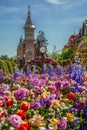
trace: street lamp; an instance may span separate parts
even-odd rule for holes
[[[41,46],[40,49],[40,51],[42,55],[42,72],[43,70],[44,59],[44,55],[46,52],[46,47],[45,46]]]

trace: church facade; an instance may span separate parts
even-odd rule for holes
[[[35,58],[36,54],[36,41],[34,36],[35,32],[35,26],[32,21],[31,17],[30,8],[28,8],[28,14],[24,27],[24,37],[22,40],[22,36],[20,39],[17,50],[17,60],[19,67],[20,65],[21,64],[27,64],[31,59]]]

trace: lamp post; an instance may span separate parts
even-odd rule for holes
[[[40,50],[42,57],[42,64],[41,68],[42,66],[42,71],[43,71],[44,59],[44,55],[46,52],[46,47],[45,46],[41,46],[40,49]]]

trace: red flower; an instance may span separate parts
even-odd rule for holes
[[[30,127],[28,123],[29,122],[23,121],[18,129],[19,130],[30,130]]]
[[[19,110],[15,113],[18,115],[23,119],[27,118],[26,117],[26,114],[24,110]]]
[[[6,103],[7,106],[13,105],[14,102],[13,99],[8,99]]]
[[[75,94],[72,92],[70,92],[67,96],[67,97],[69,100],[73,100],[75,98]]]
[[[0,107],[5,107],[5,105],[1,100],[0,103]]]
[[[0,114],[0,122],[2,118],[2,114]]]
[[[29,103],[25,101],[21,103],[20,108],[22,110],[27,111],[28,110],[30,105],[29,104]]]

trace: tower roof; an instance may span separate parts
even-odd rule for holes
[[[35,27],[32,21],[31,16],[30,10],[30,6],[28,6],[28,15],[24,28],[29,28],[27,27],[32,28],[33,27],[34,29]]]
[[[18,48],[22,47],[22,36],[21,36],[18,46]]]

